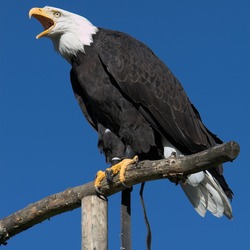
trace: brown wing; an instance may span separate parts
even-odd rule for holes
[[[181,151],[186,154],[200,151],[222,142],[204,126],[201,120],[199,113],[191,103],[180,83],[166,66],[147,46],[133,38],[123,33],[104,30],[106,32],[100,32],[99,39],[94,43],[104,67],[115,80],[119,89],[126,97],[130,99],[151,124],[155,128]]]

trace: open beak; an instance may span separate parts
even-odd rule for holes
[[[29,12],[29,18],[33,17],[32,16],[38,20],[42,25],[44,27],[44,31],[37,35],[36,38],[38,39],[44,36],[45,36],[50,33],[50,31],[54,28],[56,24],[54,20],[48,15],[44,9],[40,8],[31,8]]]

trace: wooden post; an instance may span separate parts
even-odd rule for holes
[[[82,202],[82,250],[108,250],[108,232],[107,209],[107,200],[100,198],[95,195],[83,197]]]

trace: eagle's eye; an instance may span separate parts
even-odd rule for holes
[[[53,15],[57,18],[59,18],[61,15],[61,13],[57,11],[53,12]]]

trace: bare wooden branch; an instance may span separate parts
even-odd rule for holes
[[[126,180],[126,184],[130,186],[143,182],[166,178],[170,178],[174,176],[186,176],[193,173],[208,169],[222,163],[229,161],[233,161],[237,156],[239,154],[240,148],[237,143],[232,141],[192,155],[178,158],[170,157],[172,158],[156,161],[145,161],[139,162],[136,166],[134,165],[129,166],[125,174]],[[61,213],[69,211],[81,206],[81,199],[86,196],[92,195],[96,195],[93,182],[91,182],[80,186],[70,188],[62,192],[52,195],[32,204],[21,210],[4,218],[0,222],[0,244],[6,244],[6,241],[11,237],[49,218]],[[117,175],[114,179],[114,183],[111,187],[105,179],[102,181],[101,190],[105,196],[109,196],[121,191],[125,188],[119,181]]]

